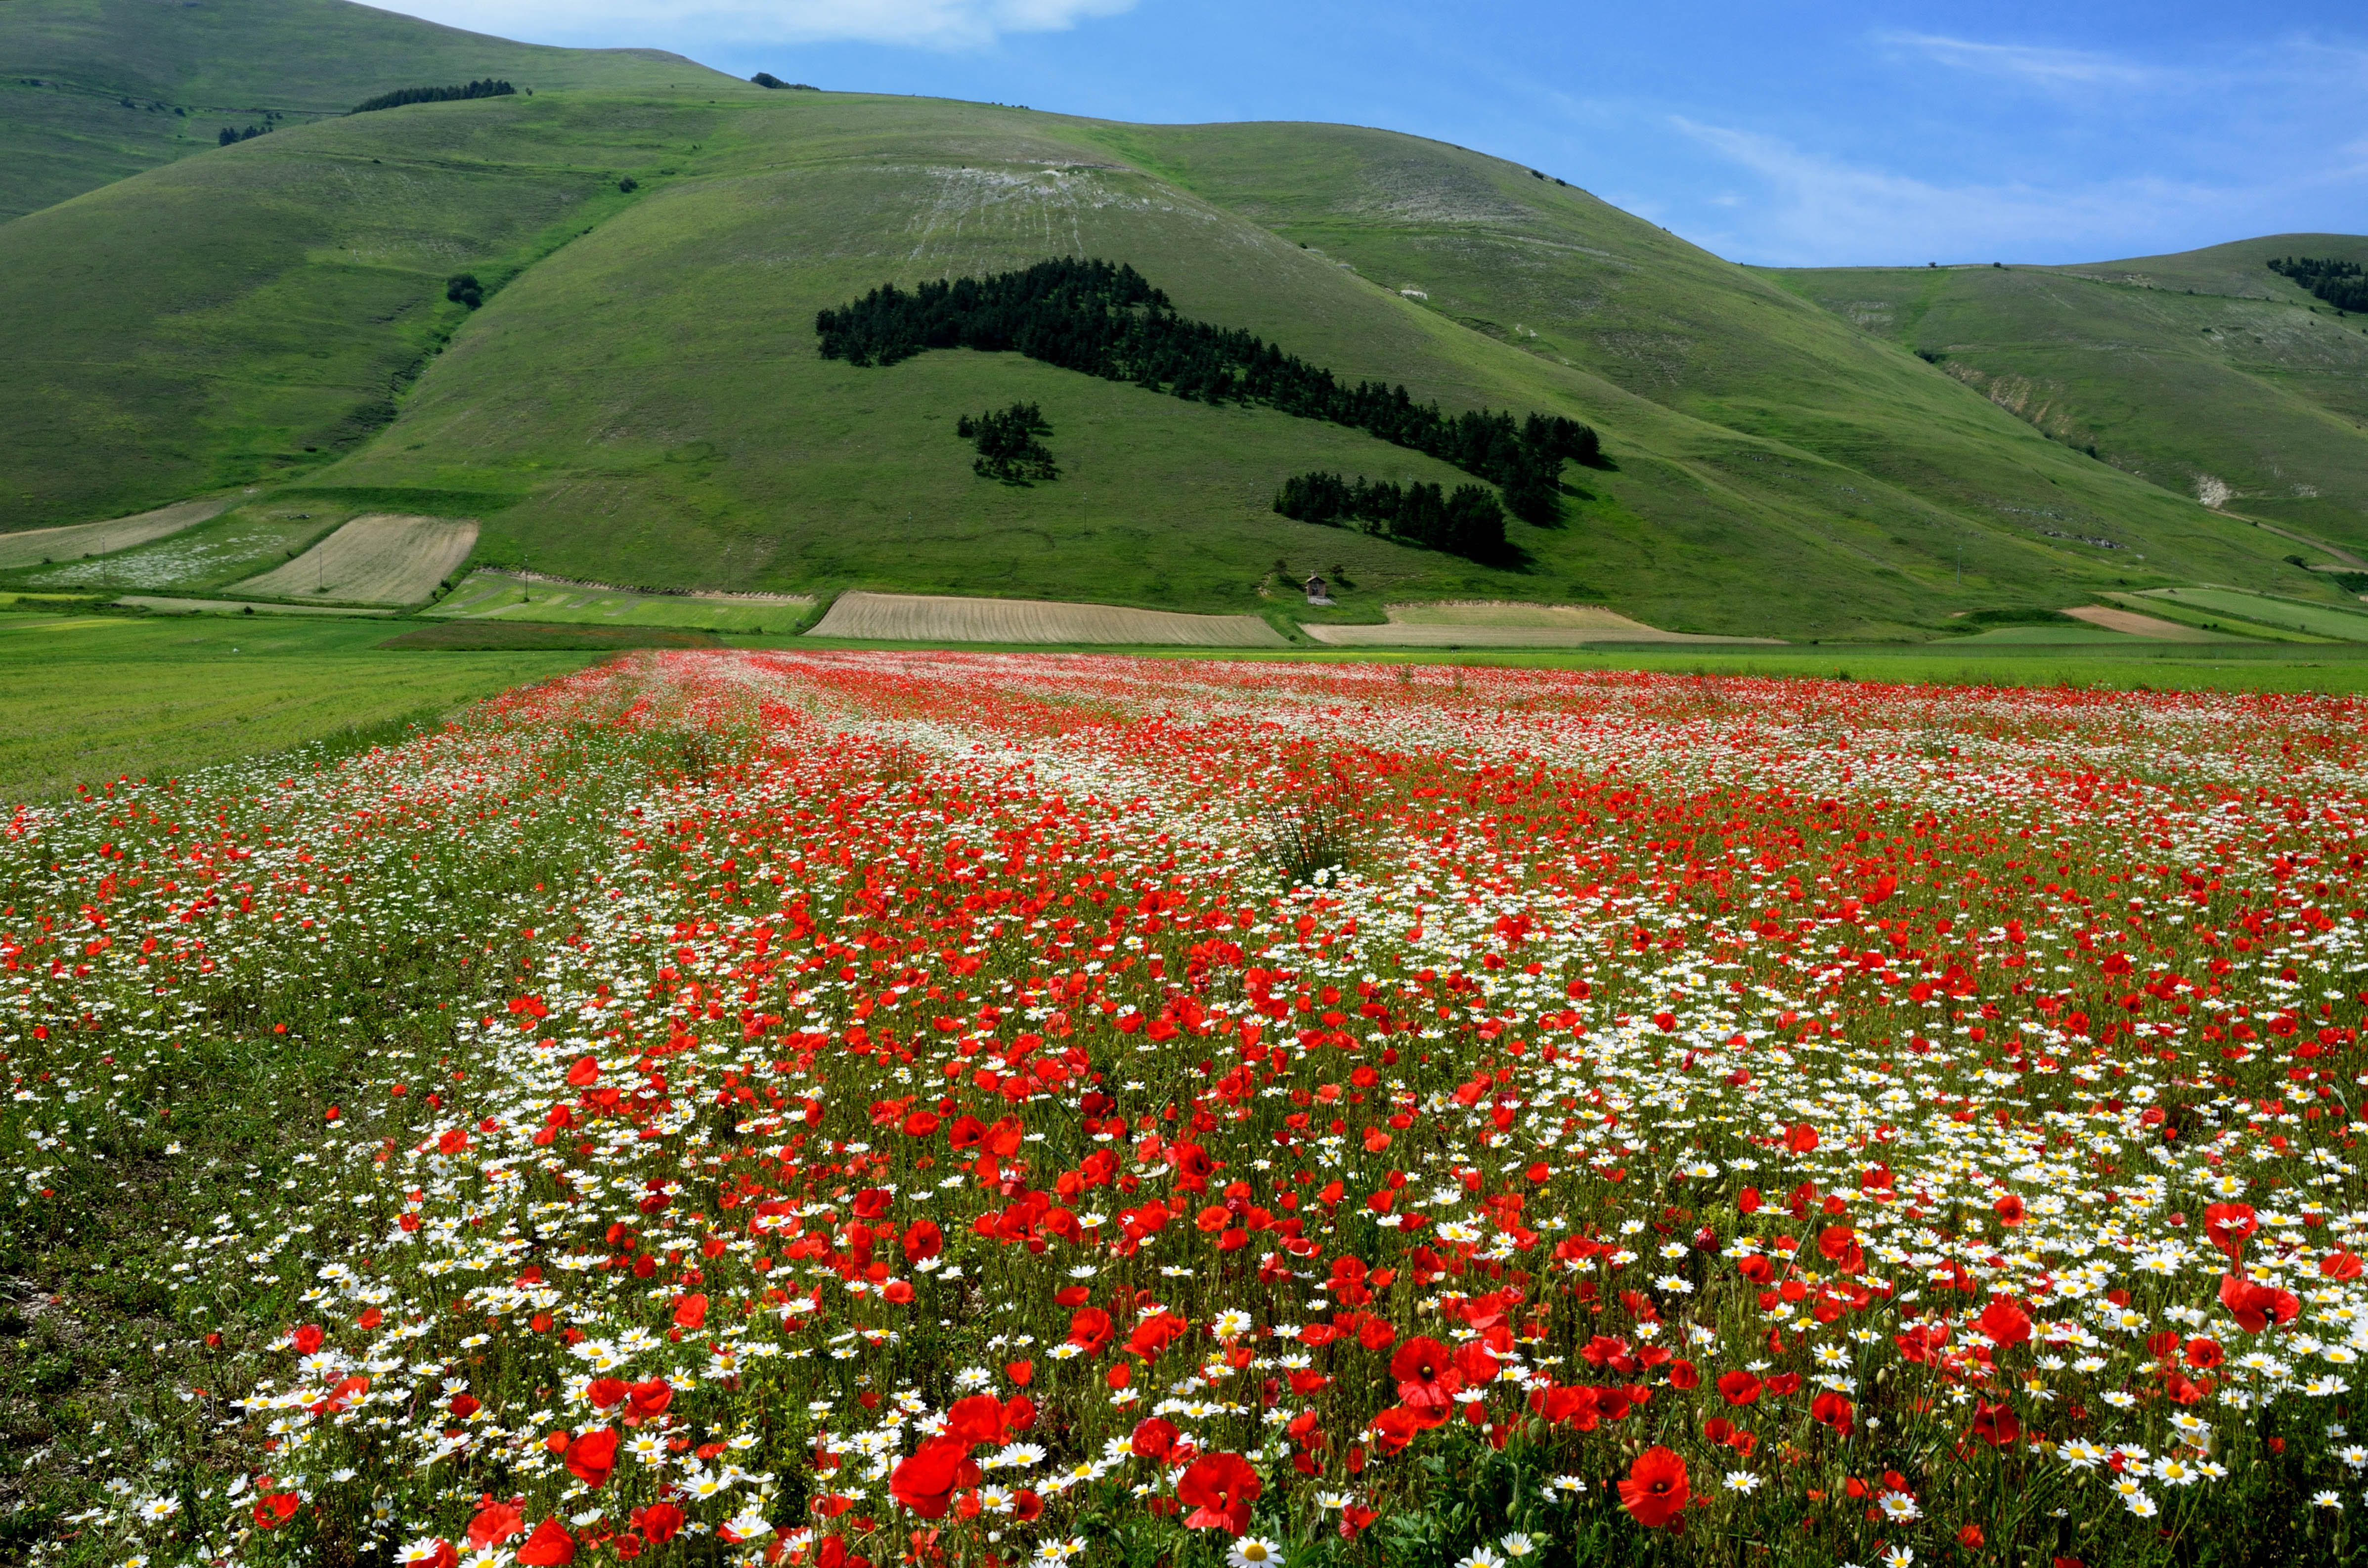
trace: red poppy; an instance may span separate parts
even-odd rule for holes
[[[2009,1227],[2019,1226],[2025,1221],[2026,1209],[2022,1199],[2018,1195],[2009,1194],[1999,1198],[1994,1205],[1994,1210],[2003,1225]]]
[[[2247,1332],[2256,1334],[2263,1332],[2273,1319],[2280,1325],[2294,1321],[2299,1311],[2298,1298],[2291,1292],[2273,1287],[2256,1285],[2231,1274],[2223,1277],[2218,1298]]]
[[[2028,1314],[2008,1298],[1994,1297],[1977,1318],[1977,1327],[2000,1349],[2026,1343],[2032,1335],[2032,1324]]]
[[[2009,1407],[2002,1403],[1995,1404],[1977,1399],[1972,1431],[1975,1437],[1994,1447],[2004,1449],[2013,1444],[2021,1433],[2020,1422]]]
[[[674,1391],[663,1377],[632,1384],[628,1391],[631,1416],[645,1420],[663,1415],[669,1407]]]
[[[1161,1312],[1140,1322],[1130,1337],[1126,1347],[1129,1352],[1147,1361],[1153,1359],[1189,1330],[1189,1323],[1175,1312]]]
[[[703,1294],[687,1294],[676,1297],[672,1314],[675,1326],[689,1331],[695,1331],[703,1325],[708,1306],[708,1298]]]
[[[625,1400],[630,1394],[630,1386],[623,1380],[611,1377],[593,1379],[586,1387],[586,1397],[597,1408],[607,1410]]]
[[[575,1544],[555,1517],[547,1517],[535,1529],[517,1553],[515,1562],[523,1568],[562,1568],[575,1561]]]
[[[310,1356],[321,1349],[325,1338],[324,1331],[318,1325],[307,1324],[300,1325],[291,1331],[291,1340],[296,1350],[301,1356]]]
[[[2347,1249],[2340,1248],[2322,1258],[2318,1270],[2323,1277],[2338,1280],[2349,1280],[2360,1278],[2363,1268],[2362,1260]]]
[[[586,1485],[597,1490],[605,1484],[614,1469],[620,1437],[614,1427],[600,1427],[581,1434],[567,1444],[562,1457],[566,1468]]]
[[[1109,1345],[1114,1337],[1114,1331],[1110,1314],[1100,1309],[1087,1307],[1076,1312],[1073,1316],[1067,1336],[1068,1343],[1078,1346],[1088,1354],[1098,1354]]]
[[[1793,1153],[1804,1153],[1813,1152],[1819,1146],[1819,1137],[1816,1129],[1808,1123],[1796,1123],[1788,1130],[1785,1141],[1787,1149]]]
[[[1680,1392],[1691,1391],[1700,1385],[1700,1371],[1690,1359],[1679,1358],[1669,1364],[1668,1375],[1670,1385]]]
[[[1130,1449],[1134,1455],[1163,1462],[1173,1453],[1179,1430],[1171,1423],[1160,1417],[1149,1417],[1138,1424],[1130,1439]]]
[[[1755,1403],[1760,1395],[1763,1386],[1758,1377],[1748,1371],[1738,1369],[1723,1374],[1717,1381],[1716,1387],[1723,1399],[1730,1405],[1745,1406]]]
[[[678,1532],[684,1521],[682,1510],[675,1504],[661,1502],[634,1511],[632,1517],[635,1528],[652,1544],[662,1544]]]
[[[916,1221],[905,1231],[901,1240],[902,1250],[908,1262],[916,1263],[939,1255],[943,1247],[942,1231],[935,1221],[924,1219]]]
[[[1397,1394],[1402,1403],[1414,1409],[1446,1409],[1463,1382],[1446,1346],[1434,1338],[1419,1337],[1406,1341],[1395,1351],[1388,1371],[1397,1382]]]
[[[2232,1266],[2239,1262],[2244,1246],[2258,1226],[2257,1215],[2251,1206],[2240,1203],[2215,1203],[2207,1206],[2204,1212],[2206,1240],[2228,1257]]]
[[[467,1528],[466,1538],[472,1546],[481,1549],[500,1544],[525,1530],[521,1508],[515,1504],[496,1501],[487,1496]]]
[[[1187,1528],[1221,1528],[1237,1537],[1248,1528],[1252,1503],[1261,1493],[1261,1483],[1256,1471],[1242,1456],[1231,1452],[1202,1455],[1189,1466],[1178,1482],[1178,1495],[1193,1511],[1183,1519]]]
[[[588,1054],[578,1059],[570,1068],[566,1075],[566,1081],[570,1086],[580,1088],[591,1086],[598,1081],[601,1070],[597,1061]]]
[[[266,1493],[253,1506],[252,1516],[256,1528],[268,1531],[288,1522],[299,1509],[302,1500],[299,1494],[290,1493]]]
[[[1656,1446],[1636,1458],[1628,1477],[1619,1482],[1618,1492],[1622,1506],[1645,1528],[1670,1527],[1680,1518],[1691,1495],[1687,1468],[1681,1457],[1666,1447]]]
[[[970,1445],[1002,1443],[1008,1435],[1004,1403],[993,1395],[980,1394],[960,1400],[950,1409],[943,1437],[961,1439]]]
[[[2185,1358],[2190,1366],[2198,1369],[2209,1369],[2220,1366],[2225,1358],[2223,1349],[2216,1340],[2203,1336],[2188,1339],[2184,1348]]]
[[[970,1444],[959,1437],[939,1437],[924,1441],[913,1454],[899,1462],[889,1478],[892,1494],[898,1503],[921,1518],[939,1518],[948,1512],[954,1491],[975,1483],[981,1471],[968,1458]]]
[[[1852,1431],[1854,1410],[1851,1401],[1839,1392],[1828,1391],[1819,1394],[1812,1401],[1810,1413],[1815,1420],[1829,1426],[1839,1435],[1846,1437]]]

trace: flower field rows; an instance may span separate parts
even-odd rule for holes
[[[2350,700],[1858,687],[1658,676],[944,655],[673,653],[613,664],[483,705],[440,733],[354,757],[287,756],[17,812],[3,830],[1,1224],[43,1335],[104,1300],[137,1367],[26,1459],[57,1505],[27,1554],[40,1563],[885,1563],[2182,1562],[2345,1560],[2368,1496],[2368,1205],[2362,1200],[2362,708]]]

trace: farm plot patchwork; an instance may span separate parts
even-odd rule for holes
[[[361,604],[404,605],[424,601],[466,560],[477,539],[478,526],[474,521],[389,514],[368,514],[353,518],[302,554],[274,570],[234,585],[234,591],[260,597],[318,597]]]
[[[2368,1344],[2367,1212],[2351,1104],[2362,1028],[2363,712],[2357,700],[1937,688],[1594,674],[946,655],[683,653],[626,659],[484,705],[440,734],[335,762],[298,755],[17,815],[6,830],[8,1247],[45,1255],[59,1311],[112,1293],[151,1303],[121,1345],[138,1390],[47,1429],[19,1481],[72,1508],[34,1562],[1030,1563],[1767,1562],[2346,1561],[2364,1499],[2355,1381]]]
[[[238,498],[233,495],[186,501],[130,517],[105,521],[0,534],[0,570],[112,553],[161,539],[207,520],[228,509]]]

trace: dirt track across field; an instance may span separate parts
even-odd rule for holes
[[[1304,625],[1303,630],[1318,642],[1341,646],[1465,647],[1566,647],[1593,643],[1772,644],[1780,640],[1710,636],[1663,631],[1601,607],[1542,605],[1492,602],[1408,605],[1386,607],[1387,625]]]
[[[230,592],[302,601],[330,600],[361,604],[406,605],[427,600],[444,578],[464,562],[473,547],[480,526],[474,521],[387,514],[368,514],[353,518],[302,554],[267,574],[238,583]]]
[[[2064,614],[2084,622],[2118,632],[2156,640],[2183,642],[2214,642],[2233,640],[2208,631],[2137,612],[2098,606],[2088,606],[2065,609]]]
[[[0,535],[0,568],[14,568],[107,554],[147,543],[215,517],[240,499],[236,494],[182,502],[138,515],[110,520]]]
[[[1186,645],[1212,647],[1271,647],[1286,645],[1284,637],[1258,617],[1197,615],[1093,604],[931,596],[907,596],[851,591],[841,595],[808,636],[880,641]]]

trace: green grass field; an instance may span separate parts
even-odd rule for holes
[[[2066,448],[2180,494],[2221,495],[2227,508],[2354,551],[2368,546],[2368,317],[2343,317],[2262,264],[2269,258],[2301,254],[2368,261],[2368,240],[2357,235],[2277,235],[2175,256],[2074,267],[1770,270],[1765,276],[1888,343],[1934,357],[1937,370],[1953,377]],[[2283,592],[2325,597],[2291,564],[2273,585]],[[2285,540],[2281,553],[2322,562],[2323,552]]]
[[[0,678],[11,695],[0,720],[0,801],[30,801],[118,777],[172,774],[428,713],[581,666],[593,654],[543,652],[423,654],[378,649],[390,630],[383,622],[284,618],[160,619],[0,613]]]

